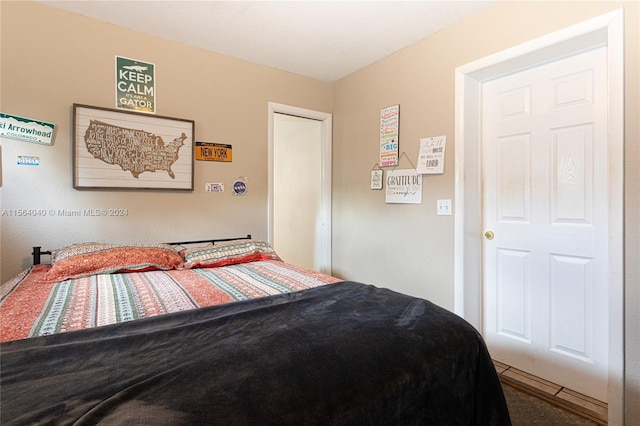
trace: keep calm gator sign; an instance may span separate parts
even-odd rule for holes
[[[156,109],[155,76],[155,68],[154,64],[118,56],[116,56],[116,108],[149,113],[155,113]]]

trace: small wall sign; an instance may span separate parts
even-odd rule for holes
[[[383,170],[379,169],[373,169],[375,170],[371,170],[371,186],[370,186],[372,190],[381,190],[383,186]]]
[[[5,137],[18,140],[43,144],[48,145],[52,145],[55,125],[47,122],[32,119],[3,113],[0,112],[0,137]]]
[[[206,183],[205,186],[205,192],[221,193],[224,192],[224,184],[222,183]]]
[[[17,157],[17,165],[23,165],[38,166],[39,164],[39,157],[35,156],[26,156],[20,155],[18,156]]]
[[[380,116],[380,167],[396,166],[398,165],[399,157],[399,105],[394,105],[392,106],[381,109]]]
[[[386,203],[422,204],[422,174],[418,174],[415,169],[407,169],[405,170],[392,170],[387,172],[386,185]]]

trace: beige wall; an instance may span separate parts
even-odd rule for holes
[[[128,208],[127,217],[2,217],[2,282],[29,265],[30,246],[35,245],[52,248],[79,241],[169,241],[244,235],[250,232],[255,238],[267,239],[267,115],[269,101],[330,113],[333,93],[329,84],[218,55],[96,21],[31,2],[3,2],[1,28],[2,54],[0,111],[54,123],[56,127],[54,146],[46,146],[2,138],[3,185],[0,190],[2,209],[67,209]],[[147,191],[79,191],[72,188],[70,127],[72,103],[79,103],[113,108],[115,103],[114,75],[116,55],[153,62],[156,68],[157,114],[195,120],[195,140],[233,145],[233,163],[195,162],[195,191],[186,193]],[[232,179],[239,176],[248,177],[247,196],[232,196],[230,189]],[[16,166],[16,155],[31,155],[40,157],[40,166]],[[224,194],[204,193],[206,182],[221,182],[226,185]]]
[[[626,252],[625,256],[626,326],[626,366],[627,424],[640,424],[640,408],[635,402],[640,401],[640,273],[639,215],[640,189],[638,166],[640,162],[638,88],[640,42],[638,32],[639,2],[502,2],[464,21],[345,78],[335,84],[334,90],[333,261],[334,274],[345,278],[372,283],[426,298],[449,309],[454,307],[454,216],[436,216],[436,199],[454,199],[454,71],[456,67],[621,7],[625,8],[625,142],[626,156],[625,181]],[[409,159],[401,159],[399,168],[411,168],[416,161],[420,137],[447,135],[445,171],[443,175],[423,176],[423,205],[385,205],[384,192],[369,190],[370,171],[378,161],[378,130],[380,108],[400,103],[400,152],[405,152]]]

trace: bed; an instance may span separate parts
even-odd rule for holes
[[[390,290],[309,271],[283,262],[267,243],[253,240],[249,235],[240,239],[210,240],[187,243],[124,245],[90,243],[73,245],[51,252],[51,264],[40,264],[41,248],[34,248],[34,265],[0,286],[0,424],[305,425],[510,425],[510,419],[500,383],[481,335],[463,319],[426,300],[407,296]]]

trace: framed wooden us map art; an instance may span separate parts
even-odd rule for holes
[[[78,104],[73,104],[73,187],[77,189],[148,189],[193,191],[194,150],[194,121],[98,107]]]

